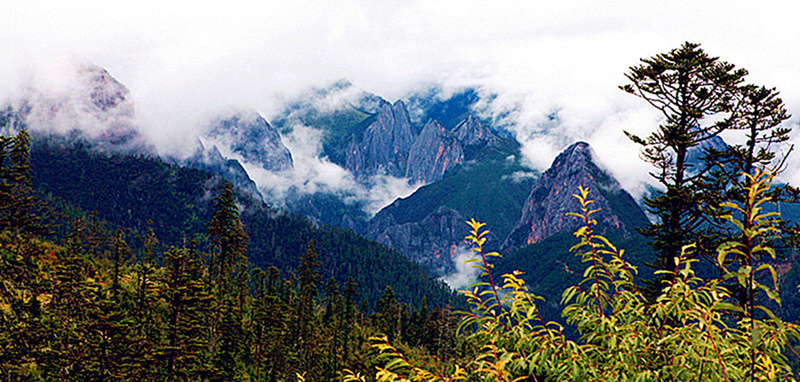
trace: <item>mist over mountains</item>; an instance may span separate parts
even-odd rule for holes
[[[191,142],[160,153],[139,128],[130,91],[103,68],[83,64],[76,72],[75,81],[60,94],[44,94],[33,89],[5,108],[26,120],[37,139],[68,146],[75,145],[110,152],[159,157],[169,162],[217,174],[260,200],[308,217],[317,223],[344,227],[391,247],[424,266],[437,277],[461,278],[459,264],[469,252],[463,241],[466,230],[463,222],[472,218],[486,221],[493,229],[491,246],[513,250],[575,227],[571,224],[561,224],[565,212],[575,204],[570,195],[580,185],[598,190],[609,224],[624,236],[630,236],[634,226],[646,224],[646,218],[633,200],[608,171],[602,168],[586,142],[570,146],[545,173],[533,168],[523,152],[526,147],[513,137],[519,132],[495,118],[487,118],[482,109],[495,98],[470,87],[445,95],[441,89],[429,88],[393,102],[359,89],[345,80],[312,90],[288,103],[269,121],[256,110],[243,106],[225,110],[198,126],[194,137],[176,137],[176,142]],[[551,117],[553,135],[559,135],[557,114]]]
[[[601,138],[597,144],[571,141],[557,112],[550,115],[547,123],[537,127],[542,140],[565,142],[563,151],[553,154],[545,166],[536,166],[528,152],[540,149],[539,157],[550,155],[552,145],[535,145],[521,134],[526,129],[508,123],[508,118],[485,112],[501,95],[486,94],[483,90],[468,87],[457,90],[429,87],[392,102],[342,81],[310,90],[286,102],[268,118],[247,105],[217,109],[201,121],[189,137],[176,130],[173,147],[166,149],[151,141],[136,115],[132,92],[101,67],[82,64],[58,91],[41,91],[31,86],[4,106],[5,113],[28,125],[37,142],[66,149],[72,147],[151,158],[216,174],[262,202],[306,217],[316,225],[341,227],[396,250],[454,287],[465,287],[478,276],[461,262],[473,256],[463,240],[467,230],[464,221],[474,218],[487,223],[492,230],[487,248],[520,257],[532,244],[556,245],[559,249],[579,223],[564,215],[579,208],[573,195],[580,186],[588,188],[600,211],[599,220],[602,233],[627,240],[636,237],[635,228],[649,223],[638,202],[650,186],[631,171],[620,173],[613,163],[620,158],[601,155],[617,148]],[[705,144],[718,149],[726,144],[719,136]],[[689,154],[696,161],[702,147]]]

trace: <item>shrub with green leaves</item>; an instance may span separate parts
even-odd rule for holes
[[[721,277],[704,281],[696,276],[690,256],[693,246],[685,246],[676,261],[676,272],[660,271],[665,275],[660,294],[655,301],[648,301],[636,283],[637,268],[626,261],[624,251],[593,231],[596,224],[588,189],[580,188],[576,196],[582,211],[568,214],[583,220],[583,226],[574,233],[579,242],[571,249],[586,265],[581,283],[565,290],[562,297],[563,318],[578,331],[578,340],[569,339],[563,326],[542,316],[537,306],[544,300],[529,292],[525,281],[518,272],[503,275],[501,283],[493,279],[489,259],[499,254],[483,252],[487,231],[482,223],[469,221],[471,232],[466,238],[479,256],[473,265],[483,271],[483,281],[462,292],[470,302],[471,310],[463,313],[459,332],[478,345],[478,353],[445,371],[427,370],[411,362],[384,338],[372,338],[374,348],[383,363],[374,376],[379,381],[716,381],[795,380],[785,355],[789,351],[788,340],[798,338],[798,325],[784,322],[758,301],[763,296],[777,301],[775,271],[769,263],[755,264],[762,257],[776,257],[770,245],[780,234],[771,213],[764,213],[760,206],[770,201],[766,194],[772,182],[772,174],[758,172],[748,176],[747,198],[744,203],[727,203],[722,206],[729,211],[724,216],[741,233],[717,249]],[[741,306],[729,291],[734,288],[748,292],[747,304]],[[367,381],[364,375],[345,372],[345,381]]]

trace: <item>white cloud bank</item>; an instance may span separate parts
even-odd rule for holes
[[[587,0],[482,2],[478,1],[390,1],[348,0],[328,1],[128,2],[123,3],[88,1],[52,2],[9,0],[0,5],[0,100],[12,97],[22,83],[59,87],[64,76],[59,63],[78,61],[99,64],[132,90],[140,125],[161,151],[192,142],[194,131],[219,110],[232,106],[253,107],[268,117],[280,108],[281,102],[311,87],[346,77],[357,86],[393,101],[424,84],[437,83],[449,89],[472,85],[498,97],[484,107],[483,112],[502,117],[516,133],[530,166],[545,169],[558,151],[579,138],[592,144],[601,159],[631,192],[637,193],[649,168],[638,159],[638,149],[622,135],[622,129],[645,132],[656,126],[659,116],[638,100],[616,89],[625,82],[624,73],[641,58],[668,51],[686,41],[700,42],[708,53],[751,70],[749,81],[780,89],[791,114],[800,115],[800,80],[795,65],[800,53],[800,24],[785,2],[774,0],[757,3],[738,1],[591,1]],[[340,182],[350,182],[342,170],[322,160],[303,163],[302,154],[296,154],[299,176],[313,186],[338,187]],[[286,141],[300,151],[310,131],[300,131]],[[800,159],[793,160],[787,178],[800,181]],[[386,190],[398,186],[388,181]]]

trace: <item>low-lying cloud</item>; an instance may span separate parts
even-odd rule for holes
[[[452,288],[456,290],[461,290],[466,289],[472,284],[478,281],[478,279],[482,271],[474,266],[477,264],[473,262],[467,262],[468,260],[480,258],[480,255],[463,246],[458,246],[455,251],[454,259],[455,271],[442,277],[441,280],[448,284]]]
[[[12,99],[28,85],[58,90],[70,84],[62,68],[71,61],[100,64],[131,90],[137,117],[136,123],[161,152],[180,152],[194,146],[196,133],[206,122],[231,106],[254,108],[269,118],[282,109],[284,101],[298,96],[311,87],[346,78],[359,87],[393,101],[431,82],[449,90],[470,86],[495,96],[478,110],[514,132],[532,169],[546,169],[559,151],[578,139],[591,143],[600,158],[629,191],[638,193],[650,170],[639,158],[639,149],[622,134],[623,129],[645,133],[654,129],[660,118],[641,101],[618,90],[627,69],[641,59],[676,48],[685,41],[700,42],[708,53],[751,70],[750,81],[780,89],[791,114],[800,114],[800,81],[795,68],[800,46],[794,41],[800,33],[800,24],[782,1],[768,0],[758,6],[720,1],[579,1],[493,3],[454,1],[420,2],[379,2],[363,0],[269,2],[169,3],[144,0],[127,3],[10,1],[0,5],[0,102]],[[301,146],[314,132],[301,130],[283,138],[298,151],[296,175],[252,173],[255,178],[275,181],[279,193],[283,181],[307,184],[309,188],[350,189],[354,181],[324,158],[303,163]],[[368,196],[383,190],[391,194],[404,187],[397,180],[387,179],[380,188],[364,191]],[[800,173],[800,160],[791,160],[789,174]]]
[[[319,192],[337,195],[347,204],[361,203],[368,214],[373,215],[399,197],[406,197],[419,188],[410,184],[407,179],[381,175],[373,176],[367,184],[356,181],[353,174],[321,155],[322,147],[322,130],[296,123],[287,135],[283,136],[283,142],[292,153],[294,164],[294,169],[281,172],[271,172],[263,169],[260,165],[249,163],[240,158],[249,174],[257,183],[260,191],[268,201],[277,205],[282,205],[288,192],[293,190],[303,194],[313,194]]]

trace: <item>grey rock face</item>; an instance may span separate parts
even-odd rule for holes
[[[413,145],[409,153],[406,177],[410,179],[412,183],[423,184],[434,182],[443,178],[446,172],[450,171],[463,163],[464,159],[463,150],[458,138],[434,120],[427,123]]]
[[[223,156],[215,145],[208,149],[202,148],[202,143],[199,143],[202,149],[198,149],[192,157],[188,158],[181,162],[182,165],[216,174],[232,184],[261,199],[261,195],[258,190],[256,184],[249,176],[241,163],[234,159],[228,159]]]
[[[440,206],[437,210],[420,221],[401,224],[396,224],[393,215],[389,214],[382,217],[381,221],[373,221],[367,237],[396,249],[410,258],[426,267],[433,275],[444,275],[454,270],[454,257],[458,247],[457,243],[463,243],[465,218],[458,212],[446,206]]]
[[[494,145],[499,144],[500,139],[488,129],[483,126],[476,118],[471,116],[458,124],[453,130],[453,134],[461,143],[464,147]]]
[[[129,102],[130,91],[122,84],[115,79],[103,68],[96,66],[84,65],[79,70],[81,81],[84,86],[93,105],[97,108],[104,111],[115,108],[120,107],[121,113],[131,117],[133,116],[133,105]]]
[[[646,216],[628,193],[622,189],[617,181],[594,162],[592,150],[587,143],[579,142],[570,146],[558,156],[550,167],[533,187],[530,194],[523,207],[522,216],[503,244],[503,250],[511,250],[538,242],[556,233],[564,231],[573,231],[583,224],[581,220],[575,217],[565,215],[569,212],[580,212],[579,201],[572,195],[578,193],[578,185],[589,189],[589,199],[594,201],[590,208],[601,210],[591,216],[598,221],[598,229],[603,233],[613,230],[625,236],[632,234],[634,226],[642,226],[648,223]]]
[[[398,100],[393,106],[387,102],[382,101],[378,109],[376,120],[366,129],[360,142],[352,142],[348,145],[344,167],[360,178],[364,178],[376,174],[384,174],[399,177],[404,176],[406,169],[406,161],[414,139],[409,118],[404,103]]]
[[[105,69],[95,65],[83,64],[76,68],[75,75],[64,89],[57,91],[45,91],[31,87],[21,100],[17,100],[14,110],[27,125],[33,137],[61,145],[79,145],[103,152],[113,152],[137,155],[154,155],[155,150],[147,143],[135,124],[134,106],[129,89],[110,75]]]
[[[291,153],[282,142],[279,133],[259,114],[254,110],[237,111],[231,115],[213,121],[211,128],[203,137],[211,141],[213,145],[227,147],[230,151],[239,155],[247,162],[259,165],[269,171],[281,171],[293,169],[293,163]]]

